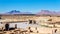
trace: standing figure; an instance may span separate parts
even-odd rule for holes
[[[8,31],[9,29],[9,24],[7,22],[5,25],[5,30]]]
[[[17,29],[17,24],[15,24],[15,28]]]

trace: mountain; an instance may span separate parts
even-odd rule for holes
[[[60,11],[57,12],[53,11],[45,10],[41,10],[41,11],[34,15],[38,15],[47,16],[60,16]],[[12,11],[4,13],[2,14],[4,15],[8,15],[19,14],[34,14],[30,12],[21,12],[16,10],[12,10]]]
[[[12,11],[4,13],[5,14],[33,14],[30,12],[21,12],[16,10],[12,10]]]
[[[20,11],[13,10],[9,12],[6,13],[9,14],[20,14]]]
[[[36,14],[39,15],[49,15],[54,16],[58,15],[58,13],[54,11],[45,10],[41,10],[41,11]]]

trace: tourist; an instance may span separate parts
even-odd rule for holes
[[[17,29],[17,24],[15,24],[15,29]]]
[[[9,24],[7,22],[5,25],[5,30],[8,31],[9,29]]]

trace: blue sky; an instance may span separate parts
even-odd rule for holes
[[[8,12],[12,10],[18,10],[22,12],[29,12],[36,13],[40,11],[41,10],[46,10],[55,11],[57,11],[55,12],[60,11],[60,0],[0,0],[0,13]]]

